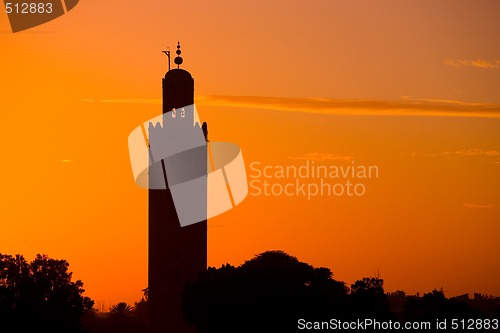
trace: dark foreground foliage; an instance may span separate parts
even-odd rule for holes
[[[430,322],[435,323],[436,319],[448,321],[448,329],[452,319],[500,319],[500,298],[475,294],[473,300],[466,295],[447,299],[441,289],[421,295],[408,296],[402,290],[387,294],[384,290],[384,281],[378,277],[367,277],[357,281],[349,287],[343,282],[335,280],[329,268],[314,267],[280,251],[267,251],[237,267],[226,264],[219,268],[211,268],[200,274],[197,280],[186,286],[183,296],[183,311],[186,321],[195,327],[200,333],[249,332],[302,332],[298,324],[299,320],[323,323],[331,320],[352,321],[368,319],[398,322]],[[143,299],[133,306],[121,302],[111,307],[108,312],[98,312],[92,308],[94,303],[90,298],[82,296],[84,290],[82,281],[71,281],[71,274],[68,270],[69,264],[64,260],[56,260],[40,254],[29,264],[21,255],[13,256],[0,254],[0,333],[41,332],[131,333],[148,332],[148,292],[145,288]],[[448,330],[439,331],[465,332],[463,330]],[[369,332],[374,330],[366,329],[360,331]]]
[[[37,255],[34,260],[29,263],[20,255],[13,256],[0,254],[0,331],[5,333],[32,332],[63,332],[68,333],[80,331],[80,317],[93,307],[93,301],[89,298],[82,295],[84,291],[81,280],[71,281],[72,273],[68,271],[68,261],[52,259],[44,255]]]
[[[330,270],[326,268],[315,268],[281,251],[269,251],[261,254],[239,266],[224,265],[218,269],[210,268],[199,276],[198,280],[185,288],[183,307],[186,320],[197,327],[200,333],[218,332],[300,332],[298,322],[301,318],[309,322],[324,322],[333,319],[344,321],[355,321],[359,319],[376,319],[380,321],[431,321],[435,323],[436,319],[499,318],[500,310],[498,298],[492,298],[480,308],[479,303],[473,300],[447,299],[442,291],[435,290],[422,296],[407,296],[401,291],[394,294],[385,294],[383,286],[383,280],[378,277],[368,277],[357,281],[348,288],[345,283],[334,279]]]

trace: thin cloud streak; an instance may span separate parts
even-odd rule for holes
[[[309,153],[298,156],[290,156],[287,158],[294,160],[299,160],[320,161],[345,161],[349,162],[353,160],[354,156],[352,155],[344,155],[329,153],[324,153],[312,152],[314,153]]]
[[[463,149],[455,151],[449,151],[430,153],[418,152],[414,152],[408,155],[414,157],[418,156],[433,157],[439,156],[443,157],[456,156],[475,157],[480,156],[492,157],[496,157],[500,156],[500,151],[495,149],[485,149],[474,148],[470,149]]]
[[[500,118],[500,104],[484,103],[470,103],[461,101],[435,100],[411,99],[407,98],[399,100],[351,99],[313,98],[285,98],[250,96],[227,96],[214,95],[210,96],[197,96],[196,105],[231,107],[253,108],[332,115],[365,115],[398,116],[428,116],[451,117],[467,117]]]
[[[381,116],[423,116],[456,117],[500,118],[500,104],[486,103],[476,103],[448,100],[424,99],[402,98],[398,100],[352,99],[312,98],[285,98],[279,97],[245,96],[201,95],[197,95],[194,102],[199,106],[215,106],[273,110],[331,115],[358,115]],[[98,99],[86,98],[79,101],[87,103],[112,103],[135,104],[162,104],[161,99]]]
[[[161,104],[163,100],[159,99],[104,99],[100,100],[97,100],[103,103],[110,103],[129,104]]]
[[[484,69],[500,69],[500,59],[497,60],[492,62],[482,59],[471,60],[463,59],[448,58],[444,60],[445,65],[446,65],[457,68],[468,67],[472,67]]]
[[[468,203],[463,203],[462,206],[466,208],[483,209],[487,209],[494,208],[494,206],[490,204],[486,204]]]

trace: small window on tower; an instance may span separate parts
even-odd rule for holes
[[[171,115],[172,113],[172,118],[176,118],[176,109],[174,109],[176,108],[172,109]]]
[[[185,118],[185,111],[183,107],[181,110],[181,118]]]

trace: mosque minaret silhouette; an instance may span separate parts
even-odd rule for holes
[[[187,324],[183,317],[181,303],[183,289],[186,283],[195,279],[199,272],[206,270],[207,266],[207,220],[190,225],[181,227],[170,189],[167,185],[165,189],[148,189],[148,198],[149,255],[148,264],[148,301],[149,323],[151,333],[170,332],[174,333],[183,332],[196,332],[194,327]],[[170,58],[169,62],[169,69],[162,81],[163,99],[163,115],[175,117],[175,110],[194,104],[194,80],[189,72],[179,67],[184,62],[181,56],[180,43],[178,43],[174,62],[178,67],[170,70]],[[206,124],[202,124],[206,139],[208,133]],[[170,57],[169,52],[164,52]]]

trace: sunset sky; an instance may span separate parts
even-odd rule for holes
[[[208,265],[239,264],[265,250],[280,249],[312,265],[329,267],[336,278],[349,284],[365,276],[381,274],[387,291],[403,290],[411,294],[443,287],[446,296],[477,292],[500,296],[500,44],[500,1],[330,1],[162,1],[86,0],[58,19],[24,32],[12,33],[3,6],[0,15],[0,117],[2,125],[0,136],[2,186],[0,212],[0,253],[24,255],[30,261],[37,252],[68,260],[75,277],[84,281],[86,294],[105,307],[120,301],[136,302],[147,285],[147,191],[135,186],[128,154],[127,137],[136,126],[161,113],[161,79],[167,69],[167,58],[160,52],[181,42],[184,65],[195,79],[195,101],[202,121],[208,121],[211,140],[239,143],[251,181],[253,162],[271,166],[299,166],[311,161],[323,165],[377,165],[380,177],[364,181],[366,193],[361,197],[248,196],[243,203],[225,214],[209,220]],[[291,180],[273,179],[282,184]]]

